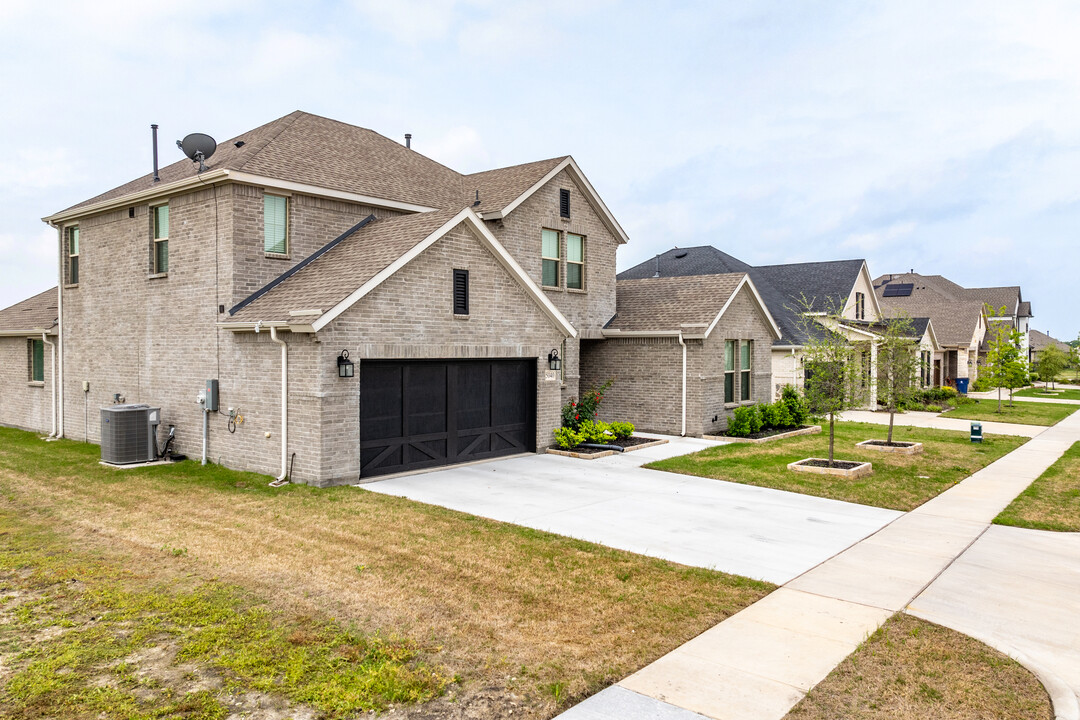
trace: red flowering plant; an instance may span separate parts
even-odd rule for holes
[[[579,400],[573,400],[562,407],[562,426],[577,430],[583,422],[597,420],[598,414],[598,408],[603,399],[605,393],[610,387],[613,381],[609,379],[597,388],[584,392]]]

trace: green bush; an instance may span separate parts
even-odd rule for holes
[[[561,413],[563,426],[577,429],[582,422],[593,421],[597,419],[599,405],[602,401],[606,390],[610,388],[613,381],[609,380],[597,388],[584,392],[580,399],[572,401],[563,406]]]
[[[633,424],[628,422],[616,422],[618,421],[609,423],[609,428],[616,438],[622,440],[628,439],[633,435],[635,428]]]
[[[578,431],[583,437],[585,442],[602,444],[606,444],[615,438],[614,434],[611,432],[609,424],[605,422],[597,420],[581,421]]]
[[[943,410],[942,406],[936,405],[926,405],[921,409],[927,412],[932,412],[939,413]]]
[[[790,418],[791,427],[796,427],[804,425],[809,418],[809,406],[805,399],[793,385],[785,385],[782,390],[780,402],[784,405]]]
[[[584,436],[580,433],[569,427],[562,427],[554,430],[554,434],[556,443],[561,449],[569,450],[584,442]]]
[[[991,390],[992,386],[988,377],[980,376],[972,386],[971,390],[978,392],[985,392]]]
[[[735,409],[731,418],[728,423],[727,434],[736,437],[744,437],[756,431],[752,429],[755,424],[761,423],[758,411],[754,406],[742,406]]]
[[[765,419],[763,415],[763,412],[759,404],[747,406],[751,412],[748,415],[751,433],[756,433],[762,430],[765,425]]]

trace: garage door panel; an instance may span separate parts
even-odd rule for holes
[[[399,365],[382,365],[376,364],[369,367],[365,366],[362,381],[362,390],[367,406],[367,412],[361,415],[360,426],[361,438],[389,438],[403,435],[402,381],[404,368]]]
[[[459,431],[491,427],[491,390],[492,368],[490,363],[465,363],[458,366],[455,380],[456,384],[457,422]]]
[[[419,364],[405,366],[403,383],[404,405],[404,414],[406,425],[405,435],[410,436],[447,432],[447,365]]]
[[[529,400],[531,396],[526,390],[528,369],[520,364],[510,365],[494,365],[492,369],[493,383],[500,390],[492,396],[492,416],[491,425],[496,427],[526,422],[530,413],[532,404]]]

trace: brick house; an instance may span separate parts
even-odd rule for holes
[[[62,284],[59,295],[58,434],[99,441],[99,408],[115,398],[162,407],[163,423],[175,426],[177,451],[196,456],[201,453],[203,409],[195,400],[206,379],[218,379],[221,406],[209,416],[208,456],[214,462],[318,485],[351,482],[382,474],[539,449],[549,445],[561,404],[578,393],[581,340],[603,338],[603,326],[615,313],[615,254],[627,236],[573,159],[564,157],[470,175],[461,174],[372,131],[299,111],[221,143],[203,171],[186,159],[83,202],[44,219],[58,230]],[[352,377],[339,377],[339,365],[354,363]],[[242,424],[229,423],[230,408],[245,418]],[[557,352],[563,364],[556,372],[548,360]],[[5,410],[0,422],[15,424]]]
[[[614,380],[601,405],[601,418],[632,421],[639,429],[668,434],[699,436],[724,431],[735,407],[772,399],[771,346],[782,334],[750,277],[745,272],[684,277],[622,279],[617,282],[617,312],[603,330],[604,340],[582,342],[583,388],[596,387],[608,379]]]
[[[3,424],[28,430],[53,434],[56,430],[56,405],[58,398],[55,381],[58,295],[55,287],[0,311],[0,420]]]

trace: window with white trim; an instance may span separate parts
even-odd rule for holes
[[[265,253],[284,254],[289,253],[288,240],[288,197],[264,194],[264,249]]]
[[[44,344],[42,339],[28,339],[28,377],[31,382],[44,383]]]
[[[69,226],[65,230],[67,237],[66,241],[68,254],[68,271],[67,280],[68,284],[76,285],[79,281],[79,226]]]
[[[169,205],[160,205],[152,208],[153,216],[153,274],[159,274],[168,273]]]
[[[552,230],[542,229],[542,286],[555,288],[560,287],[560,266],[561,262],[560,243],[560,232]]]
[[[855,292],[855,319],[861,320],[865,320],[865,294],[861,292]]]
[[[735,358],[737,341],[733,340],[725,340],[725,346],[724,369],[724,403],[735,403]]]
[[[740,397],[742,401],[749,401],[751,398],[752,382],[752,352],[753,340],[740,342]]]
[[[566,282],[567,288],[583,290],[585,277],[585,236],[567,233],[567,251]]]

